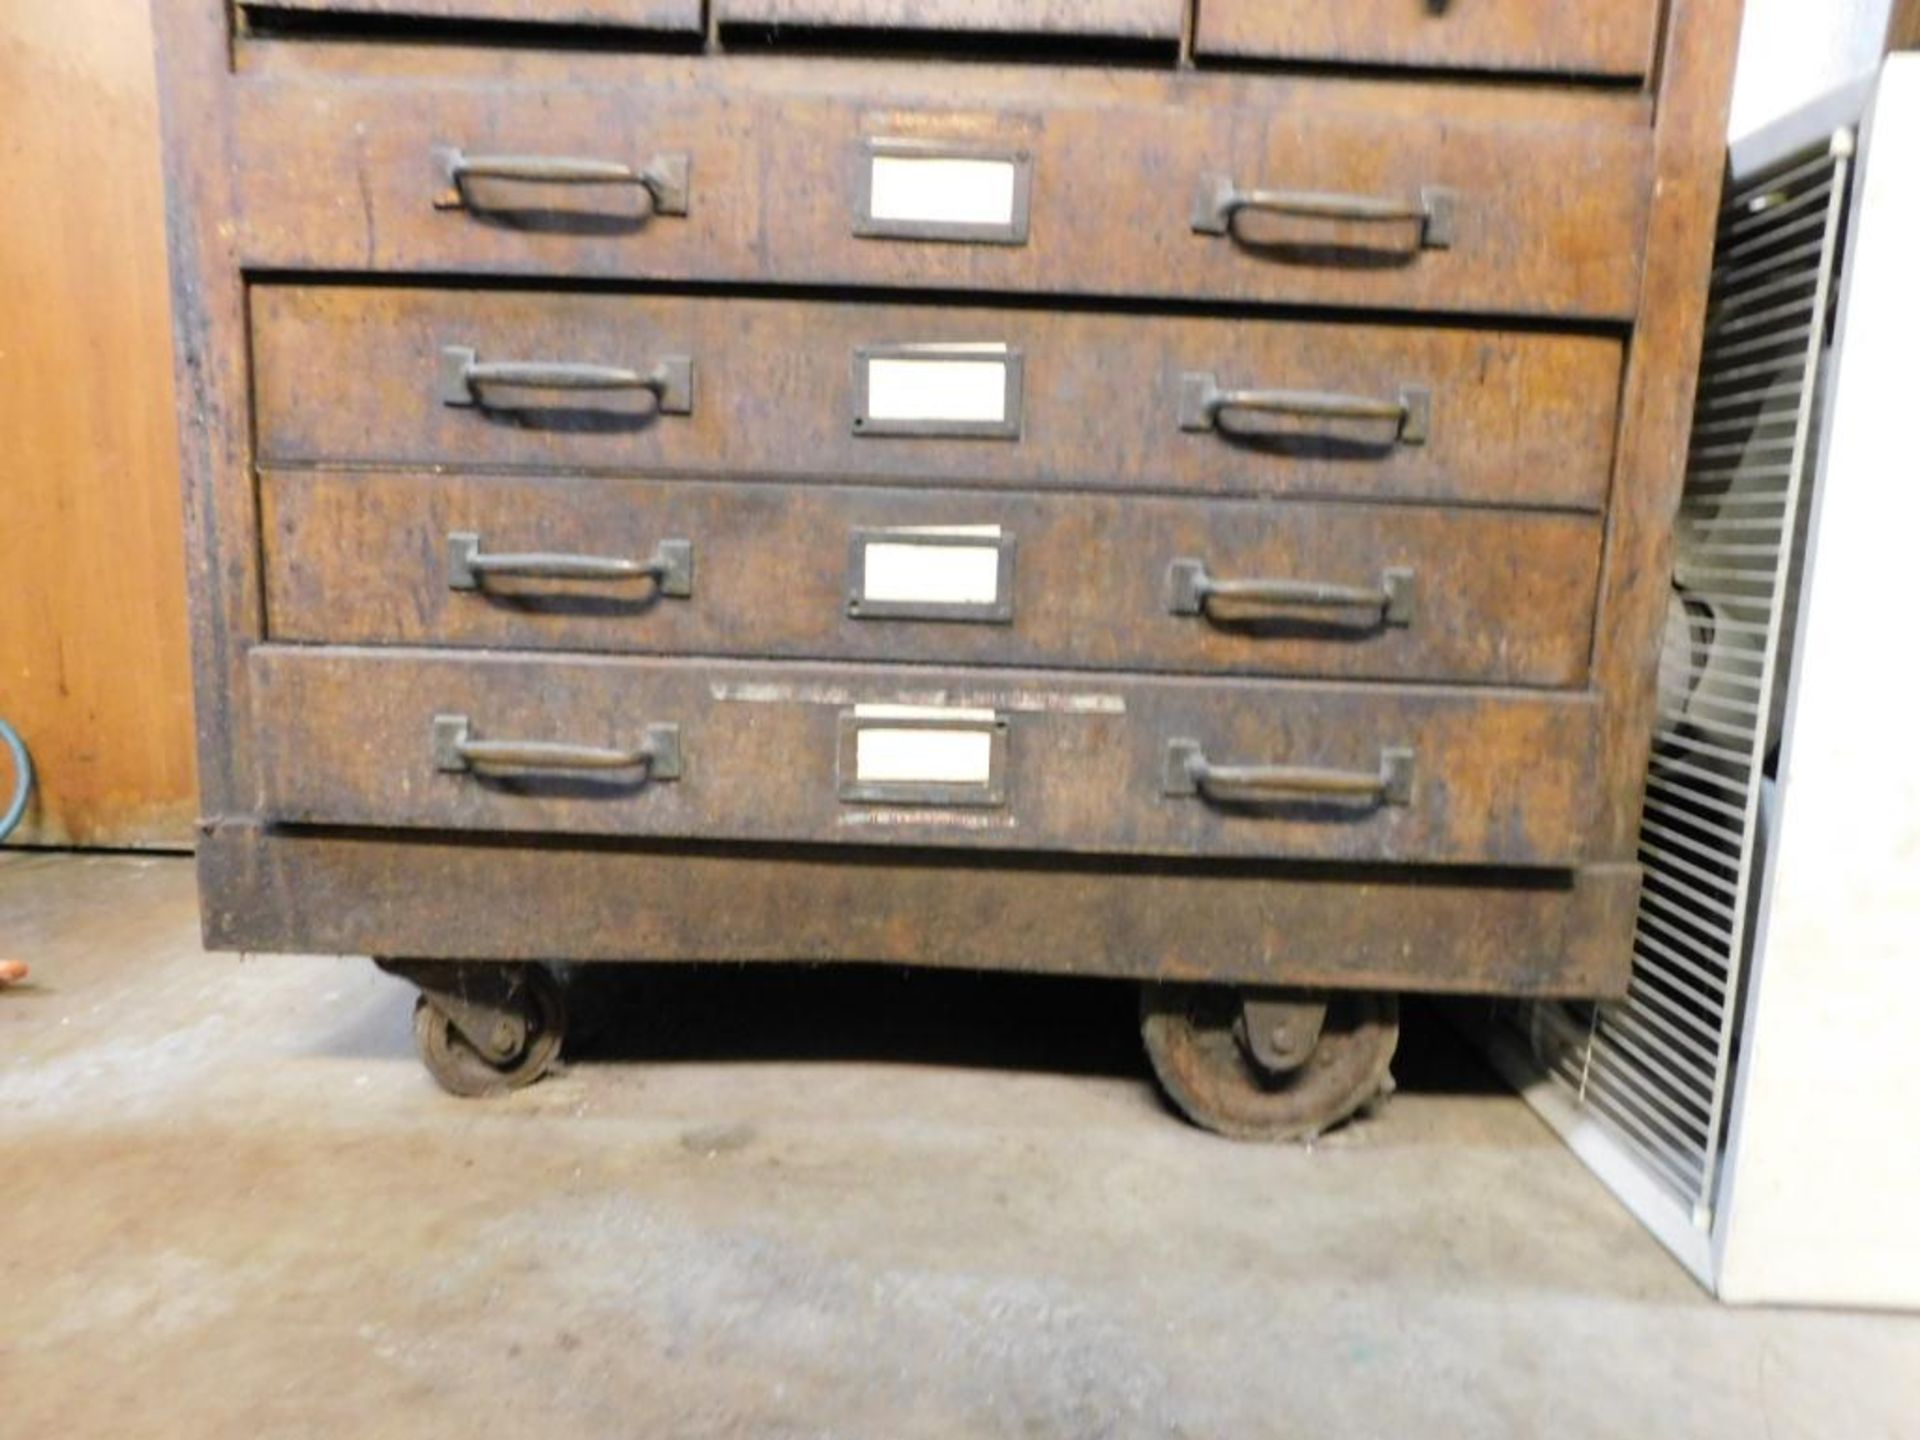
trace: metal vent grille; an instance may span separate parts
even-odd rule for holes
[[[1660,717],[1651,760],[1638,850],[1646,881],[1636,925],[1632,987],[1625,1002],[1595,1006],[1540,1004],[1524,1008],[1536,1059],[1699,1221],[1710,1214],[1722,1148],[1754,878],[1759,872],[1761,787],[1777,735],[1784,691],[1779,665],[1789,637],[1802,486],[1817,425],[1817,389],[1850,170],[1851,144],[1838,137],[1831,146],[1802,154],[1730,192],[1721,216],[1688,469],[1676,530],[1675,583],[1659,677]]]

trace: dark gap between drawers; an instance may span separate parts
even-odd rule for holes
[[[1303,490],[1283,492],[1207,491],[1082,483],[1042,488],[1026,481],[997,486],[978,482],[944,482],[929,486],[920,472],[909,471],[873,476],[850,476],[838,471],[768,473],[734,468],[712,470],[680,469],[665,473],[596,466],[527,466],[462,460],[441,465],[375,458],[349,461],[263,455],[257,449],[252,465],[256,478],[268,471],[352,474],[384,474],[427,477],[453,472],[488,478],[573,478],[646,482],[734,483],[775,487],[826,485],[859,489],[907,489],[926,494],[976,499],[984,503],[1011,495],[1051,497],[1092,496],[1132,497],[1269,507],[1297,504],[1367,506],[1397,509],[1473,510],[1507,514],[1605,516],[1604,506],[1551,505],[1501,500],[1385,496]]]
[[[250,654],[322,655],[338,659],[444,661],[466,664],[489,661],[521,662],[531,665],[627,669],[700,666],[743,675],[770,667],[792,672],[813,671],[825,676],[872,671],[893,672],[908,678],[978,671],[992,672],[1006,685],[1021,683],[1043,686],[1051,676],[1082,682],[1089,676],[1103,676],[1116,683],[1138,678],[1171,688],[1183,686],[1203,690],[1304,690],[1366,693],[1455,694],[1471,690],[1475,701],[1553,702],[1568,705],[1583,696],[1600,698],[1590,679],[1569,687],[1527,686],[1504,683],[1471,684],[1449,679],[1426,680],[1330,678],[1290,675],[1122,670],[1084,671],[1056,665],[957,664],[923,660],[848,661],[835,659],[694,654],[660,655],[587,650],[534,650],[497,646],[445,647],[413,642],[392,645],[270,639],[248,645]]]
[[[864,303],[961,306],[977,309],[1306,322],[1463,331],[1497,330],[1514,333],[1580,336],[1626,341],[1634,330],[1631,322],[1601,317],[1546,317],[1483,312],[1246,303],[1126,296],[1092,296],[900,286],[827,285],[606,279],[566,276],[475,274],[423,270],[402,272],[309,271],[243,267],[242,276],[246,285],[375,289],[418,289],[521,294],[584,294],[791,301],[813,304]]]
[[[305,653],[352,651],[374,656],[409,652],[456,660],[517,659],[553,663],[657,661],[692,666],[835,666],[847,669],[878,667],[897,671],[1009,673],[1007,663],[998,660],[910,659],[850,659],[819,655],[708,653],[636,646],[620,649],[509,648],[497,645],[444,643],[424,652],[416,640],[388,642],[362,641],[346,646],[327,639],[298,639],[276,634],[269,625],[260,644],[278,651]],[[1385,675],[1369,678],[1303,668],[1284,671],[1256,671],[1220,666],[1207,669],[1173,670],[1141,662],[1121,668],[1078,667],[1051,660],[1045,673],[1083,683],[1137,679],[1215,684],[1298,685],[1465,692],[1491,699],[1514,696],[1567,698],[1593,693],[1591,671],[1568,684],[1517,688],[1509,682]]]
[[[1251,57],[1198,54],[1191,61],[1194,71],[1271,76],[1277,78],[1389,81],[1482,88],[1493,86],[1522,90],[1576,90],[1614,94],[1643,94],[1648,86],[1646,76],[1604,75],[1587,72],[1453,66],[1440,66],[1309,59],[1263,59]],[[1646,123],[1653,123],[1650,108]]]
[[[680,54],[699,54],[706,49],[704,33],[684,34],[602,22],[549,22],[316,11],[243,3],[237,7],[244,22],[236,37],[240,42],[365,42],[401,45],[456,45],[466,48],[501,48]]]
[[[1480,865],[1407,865],[1399,862],[1269,861],[1232,857],[1191,860],[1171,857],[1032,851],[991,851],[826,844],[643,839],[602,836],[422,829],[394,830],[368,826],[303,825],[266,822],[256,827],[263,837],[305,838],[429,847],[453,844],[465,849],[600,853],[755,860],[767,863],[834,864],[854,869],[882,865],[890,868],[1269,880],[1306,879],[1408,889],[1437,884],[1457,888],[1572,894],[1576,887],[1577,869],[1508,868]]]
[[[1173,69],[1181,57],[1178,38],[1159,39],[1122,36],[857,27],[729,22],[716,27],[721,47],[732,54],[779,53],[847,58],[929,61],[944,63],[1034,63],[1109,68]]]

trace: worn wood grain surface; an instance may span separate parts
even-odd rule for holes
[[[1920,49],[1920,0],[1895,0],[1889,24],[1888,46],[1890,50]]]
[[[1601,530],[1597,516],[1424,507],[1204,502],[1123,497],[558,477],[276,470],[262,478],[270,634],[286,641],[543,649],[1344,677],[1565,686],[1585,681]],[[847,607],[865,578],[855,533],[879,529],[897,547],[916,529],[994,526],[1013,548],[1006,622],[854,618]],[[692,594],[665,598],[650,584],[503,578],[473,589],[450,589],[449,534],[476,533],[488,552],[541,551],[645,561],[670,537],[692,546]],[[1413,610],[1405,624],[1383,624],[1380,606],[1312,610],[1219,603],[1206,619],[1169,610],[1169,568],[1182,557],[1200,561],[1216,579],[1272,579],[1377,589],[1389,568],[1409,571]],[[927,563],[950,551],[921,549]]]
[[[224,949],[523,960],[854,962],[1199,980],[1572,997],[1619,994],[1640,879],[1637,866],[1594,867],[1563,874],[1138,860],[980,854],[940,860],[897,849],[608,845],[586,842],[476,843],[473,837],[269,830],[231,824],[210,829],[199,852],[209,944]]]
[[[1513,71],[1634,78],[1647,72],[1660,15],[1660,0],[1566,0],[1545,4],[1533,0],[1397,0],[1203,0],[1193,43],[1200,54],[1333,63]]]
[[[1462,83],[1462,77],[1402,69],[1328,71],[1320,67],[1228,65],[1187,66],[1142,59],[1119,65],[1097,47],[1055,47],[1040,55],[1017,45],[967,55],[963,64],[896,64],[860,45],[789,50],[769,45],[737,50],[720,46],[686,54],[643,44],[517,46],[504,63],[500,46],[452,43],[431,46],[367,43],[364,22],[345,16],[341,25],[316,28],[291,45],[262,39],[228,46],[238,92],[256,82],[386,84],[429,81],[454,88],[489,82],[546,89],[634,86],[743,90],[795,100],[850,100],[887,108],[940,103],[982,119],[1042,104],[1068,108],[1117,105],[1288,112],[1337,110],[1416,118],[1443,115],[1454,121],[1503,121],[1531,126],[1607,125],[1646,130],[1653,123],[1655,92],[1647,86],[1567,84]],[[450,43],[461,39],[460,29],[430,27]]]
[[[232,37],[205,0],[159,0],[167,19],[183,376],[190,382],[192,527],[208,765],[208,931],[222,941],[500,957],[517,954],[631,957],[637,935],[668,958],[773,954],[796,933],[807,952],[1047,968],[1069,950],[1108,972],[1521,992],[1618,992],[1635,885],[1631,837],[1670,517],[1698,326],[1738,0],[1671,0],[1661,57],[1643,86],[1589,58],[1582,73],[1624,83],[1496,84],[1486,70],[1548,63],[1469,47],[1398,78],[1274,67],[1094,66],[1054,48],[947,67],[872,56],[372,43],[343,31],[295,44]],[[853,664],[510,653],[488,638],[463,651],[265,643],[274,606],[334,605],[314,589],[269,592],[259,504],[333,503],[331,525],[368,540],[432,471],[433,506],[533,492],[568,471],[582,494],[685,484],[703,496],[792,481],[805,504],[881,492],[906,515],[945,487],[1038,504],[1067,495],[1207,509],[1196,493],[1395,501],[1439,525],[1452,505],[1528,507],[1528,523],[1607,526],[1589,683],[1572,691],[1238,679]],[[1286,361],[1359,358],[1367,334],[1493,341],[1484,375],[1497,376],[1506,339],[1607,354],[1605,384],[1524,385],[1432,474],[1397,452],[1351,490],[1351,455],[1277,458],[1162,425],[1184,337],[1216,325],[1303,342],[1259,355],[1246,384],[1292,383]],[[810,368],[818,314],[901,317],[920,307],[945,318],[1008,316],[1046,360],[1047,334],[1121,317],[1167,343],[1110,346],[1114,365],[1147,363],[1121,393],[1083,374],[992,460],[977,442],[929,442],[924,459],[877,461],[851,428],[846,332],[832,374]],[[443,322],[514,312],[485,348],[541,340],[544,360],[590,359],[560,341],[657,339],[647,318],[742,287],[733,362],[721,327],[701,321],[693,413],[642,424],[448,407],[414,361],[438,356]],[[1010,712],[1002,829],[848,805],[838,783],[840,709],[915,698]],[[876,135],[969,143],[1033,160],[1032,229],[1024,246],[881,241],[854,235],[860,143]],[[1461,200],[1454,245],[1391,257],[1288,236],[1202,237],[1192,226],[1193,181],[1203,164],[1234,182],[1402,199],[1441,183]],[[1376,765],[1389,727],[1413,737],[1416,797],[1395,816],[1233,814],[1150,786],[1174,726],[1224,761]],[[692,163],[689,213],[613,223],[578,206],[435,205],[434,148],[444,146],[642,162],[671,149]],[[682,778],[619,797],[436,769],[431,729],[444,700],[486,737],[631,745],[650,708],[680,708],[688,762]],[[374,635],[446,620],[417,589],[375,605]],[[945,930],[969,902],[1011,922],[988,947],[951,942]],[[1096,682],[1136,725],[1069,728]],[[635,886],[675,891],[669,917],[650,930],[623,900]],[[465,290],[465,309],[404,330],[403,312]],[[1556,439],[1530,439],[1536,404],[1559,394]],[[726,373],[752,375],[760,406],[706,386]],[[423,567],[444,511],[405,529]],[[249,421],[256,398],[273,468],[256,473]],[[1151,917],[1088,876],[1123,873]],[[1602,878],[1599,908],[1548,901]],[[257,332],[247,325],[246,269],[262,280]],[[332,294],[293,327],[287,298]],[[1547,22],[1564,40],[1584,23],[1563,6]],[[780,415],[780,448],[743,439]],[[855,27],[841,50],[889,42]]]
[[[1045,672],[528,657],[266,645],[251,657],[263,813],[279,822],[428,829],[852,843],[871,840],[942,847],[1558,866],[1581,860],[1589,813],[1594,706],[1586,695],[1165,679]],[[924,707],[1001,717],[1009,729],[1001,805],[847,804],[840,794],[840,725],[858,706]],[[1194,739],[1214,764],[1308,766],[1377,775],[1387,748],[1415,750],[1409,804],[1212,800],[1163,794],[1169,741]],[[436,771],[433,721],[440,714],[468,716],[475,739],[636,748],[652,725],[679,725],[686,773],[666,782],[635,769],[597,778],[532,770],[521,776]]]
[[[1600,790],[1595,855],[1623,860],[1635,855],[1655,713],[1655,688],[1666,608],[1672,585],[1672,528],[1684,477],[1715,233],[1726,162],[1726,128],[1742,0],[1672,0],[1662,80],[1663,110],[1655,131],[1657,179],[1644,287],[1645,309],[1630,347],[1594,658],[1594,678],[1608,711],[1597,779]]]
[[[868,61],[838,69],[846,90],[831,97],[798,93],[781,64],[579,54],[554,82],[434,70],[425,75],[249,76],[234,88],[237,179],[248,201],[235,217],[243,261],[259,267],[905,287],[1401,308],[1625,320],[1635,311],[1647,198],[1649,134],[1633,123],[1511,123],[1512,100],[1493,87],[1458,87],[1423,108],[1407,95],[1310,81],[1255,88],[1205,75],[1152,102],[1131,99],[1099,70],[1055,71],[948,87],[938,66]],[[927,140],[1031,157],[1031,237],[1025,245],[933,243],[856,235],[862,146],[871,138]],[[436,146],[469,152],[556,155],[644,166],[658,153],[685,156],[690,179],[687,214],[642,217],[630,192],[593,187],[498,187],[467,208],[437,208]],[[1246,218],[1239,239],[1194,230],[1195,195],[1208,174],[1242,187],[1340,193],[1407,204],[1433,186],[1454,192],[1453,242],[1422,249],[1414,226]]]
[[[1607,485],[1621,348],[1612,338],[1251,318],[1245,320],[915,304],[355,286],[256,286],[252,294],[256,413],[261,454],[266,463],[478,464],[546,469],[883,480],[916,485],[971,484],[1494,502],[1597,509]],[[1022,356],[1021,430],[1016,439],[907,438],[856,433],[854,374],[859,349],[898,344],[1003,344]],[[645,371],[669,354],[692,362],[691,413],[655,415],[652,399],[489,391],[487,406],[446,405],[442,398],[443,350],[470,347],[480,360],[588,362]],[[1181,429],[1182,375],[1211,372],[1222,387],[1344,392],[1391,402],[1409,385],[1431,392],[1431,420],[1422,443],[1401,443],[1392,427],[1296,419],[1279,433],[1253,416],[1200,433]]]
[[[0,12],[0,282],[0,681],[0,710],[31,748],[39,788],[13,844],[179,846],[189,843],[195,802],[179,493],[151,34],[144,0],[78,0],[63,6],[9,5]],[[0,758],[0,789],[11,789],[12,775]]]

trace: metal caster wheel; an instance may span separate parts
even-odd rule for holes
[[[558,1057],[567,1030],[564,997],[559,981],[544,966],[382,961],[380,967],[410,980],[422,988],[413,1013],[414,1039],[420,1058],[436,1082],[450,1094],[470,1098],[490,1097],[528,1086],[547,1074]]]
[[[1193,985],[1149,985],[1142,990],[1142,1041],[1161,1085],[1176,1106],[1197,1125],[1235,1139],[1273,1141],[1309,1140],[1355,1115],[1391,1091],[1390,1065],[1399,1037],[1397,998],[1355,991],[1326,996]]]

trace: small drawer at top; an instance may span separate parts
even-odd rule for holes
[[[1176,44],[1180,37],[1186,0],[713,0],[720,25],[866,32],[879,35],[897,31],[920,35],[1064,37],[1100,37]]]
[[[1630,80],[1648,73],[1659,16],[1659,0],[1205,0],[1199,7],[1194,42],[1197,55],[1346,64],[1591,76]]]

